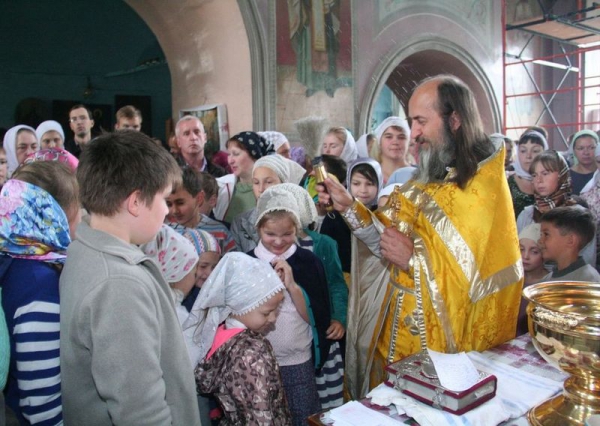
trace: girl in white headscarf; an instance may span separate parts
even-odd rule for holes
[[[245,254],[232,252],[225,255],[203,286],[190,315],[190,319],[183,327],[193,329],[198,349],[198,358],[192,361],[196,367],[194,372],[198,388],[201,393],[211,393],[215,395],[223,409],[225,417],[221,424],[228,425],[251,424],[291,425],[291,417],[283,390],[279,369],[270,343],[264,336],[274,325],[287,287],[294,284],[289,272],[279,265],[272,266],[267,262],[252,258]]]
[[[25,125],[17,125],[8,130],[4,137],[3,144],[7,158],[8,178],[10,178],[19,165],[22,164],[26,157],[30,154],[38,150],[39,148],[35,131],[32,127]]]
[[[410,165],[407,161],[408,148],[410,137],[410,128],[407,121],[398,117],[393,116],[385,119],[375,130],[376,140],[371,150],[371,157],[378,161],[381,165],[383,176],[383,185],[385,186],[388,180],[394,171],[402,167],[409,167]]]
[[[358,151],[355,139],[349,131],[342,127],[331,127],[324,137],[322,149],[322,154],[337,156],[343,159],[347,164],[358,158]]]

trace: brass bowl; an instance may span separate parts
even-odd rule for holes
[[[600,283],[582,282],[543,282],[526,287],[523,292],[524,297],[530,302],[527,307],[528,327],[534,346],[545,360],[571,376],[565,380],[563,393],[531,409],[527,416],[530,424],[547,426],[570,425],[584,425],[587,418],[594,414],[600,414]]]

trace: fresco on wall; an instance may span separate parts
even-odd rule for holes
[[[455,22],[463,22],[472,27],[472,30],[477,31],[479,40],[490,43],[493,42],[491,31],[488,30],[492,27],[491,16],[489,12],[491,5],[491,0],[446,0],[442,1],[436,0],[376,0],[376,27],[380,32],[388,25],[402,16],[406,16],[416,13],[415,9],[426,10],[434,14],[436,9],[440,11],[440,15],[445,16],[450,16],[454,15],[462,18]]]
[[[350,0],[288,0],[276,2],[277,105],[277,130],[284,132],[294,132],[293,121],[309,115],[321,115],[328,118],[332,124],[352,128],[353,124],[352,63],[351,16]]]

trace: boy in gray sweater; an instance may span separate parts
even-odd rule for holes
[[[172,183],[180,176],[179,168],[170,154],[142,133],[130,131],[121,131],[101,136],[89,143],[82,154],[77,172],[82,204],[90,215],[78,226],[76,239],[69,247],[65,266],[60,279],[60,297],[61,319],[60,351],[64,424],[108,425],[113,424],[142,425],[200,425],[192,367],[177,318],[169,287],[157,266],[137,247],[155,237],[168,211],[165,199],[171,192]]]

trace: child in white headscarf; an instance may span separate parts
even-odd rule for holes
[[[285,272],[281,268],[275,269],[267,262],[239,253],[227,253],[204,284],[191,313],[190,320],[185,326],[194,328],[199,350],[197,364],[194,374],[199,391],[214,394],[223,408],[225,418],[220,425],[252,424],[291,425],[291,419],[283,391],[278,365],[269,342],[263,336],[275,323],[286,287],[292,284],[289,271]],[[277,273],[283,273],[284,285]]]
[[[291,268],[292,285],[286,285],[285,298],[274,330],[266,336],[272,344],[280,368],[286,396],[295,425],[305,425],[307,417],[321,409],[315,381],[315,369],[320,370],[327,358],[331,342],[327,337],[327,331],[331,325],[330,316],[330,303],[326,275],[321,261],[311,252],[302,248],[297,245],[297,234],[302,227],[299,215],[300,209],[294,196],[279,184],[267,189],[259,198],[257,204],[257,226],[260,238],[258,246],[248,254],[273,264],[277,268]]]

